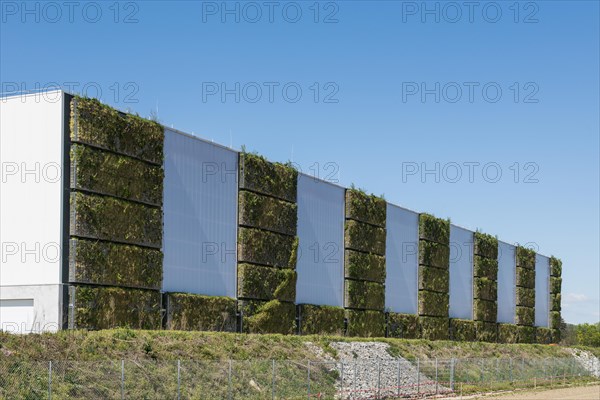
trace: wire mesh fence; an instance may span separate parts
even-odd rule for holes
[[[571,382],[600,379],[595,371],[600,370],[600,365],[586,365],[573,358],[529,359],[483,359],[404,359],[358,360],[338,362],[291,361],[287,360],[164,361],[132,360],[102,361],[59,361],[37,362],[0,359],[0,399],[252,399],[380,399],[424,397],[443,394],[450,395],[498,389],[566,384]]]

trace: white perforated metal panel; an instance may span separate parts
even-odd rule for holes
[[[450,318],[473,319],[473,232],[450,224],[450,269],[449,274],[450,280],[449,284],[450,290],[449,302],[450,302],[449,314]]]
[[[535,326],[544,327],[549,327],[549,290],[550,268],[550,262],[549,258],[538,254],[536,254],[535,274]]]
[[[163,290],[171,292],[185,292],[208,295],[236,297],[236,291],[237,183],[238,154],[234,151],[167,129],[165,133],[165,153],[164,208],[164,267]]]
[[[516,306],[516,250],[515,246],[499,241],[498,246],[498,322],[503,323],[515,324]]]
[[[345,189],[300,173],[298,180],[298,227],[299,247],[297,265],[298,272],[296,302],[300,304],[307,304],[326,305],[343,307],[344,273],[344,247],[343,243],[344,233]]]
[[[387,230],[386,245],[386,271],[385,306],[393,312],[400,313],[417,314],[418,286],[418,224],[419,214],[388,203],[386,226]]]

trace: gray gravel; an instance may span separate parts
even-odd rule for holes
[[[592,354],[591,352],[583,350],[571,348],[565,349],[570,352],[583,368],[595,377],[600,378],[600,359]]]

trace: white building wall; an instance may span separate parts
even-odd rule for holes
[[[63,93],[59,91],[39,94],[22,95],[0,98],[0,251],[0,322],[4,329],[15,330],[26,332],[52,326],[52,330],[58,329],[60,318],[61,252],[62,202],[63,119]]]

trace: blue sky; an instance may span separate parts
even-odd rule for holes
[[[146,116],[156,111],[162,123],[238,148],[243,145],[278,161],[292,160],[305,172],[336,179],[345,186],[353,183],[402,206],[451,218],[454,223],[496,235],[506,242],[532,243],[542,254],[559,256],[563,261],[563,315],[567,322],[597,322],[600,318],[599,199],[599,5],[594,1],[475,2],[471,9],[462,2],[347,1],[341,2],[236,2],[209,2],[77,2],[72,7],[62,2],[2,2],[0,33],[0,90],[30,89],[55,83],[102,98],[105,102]]]

